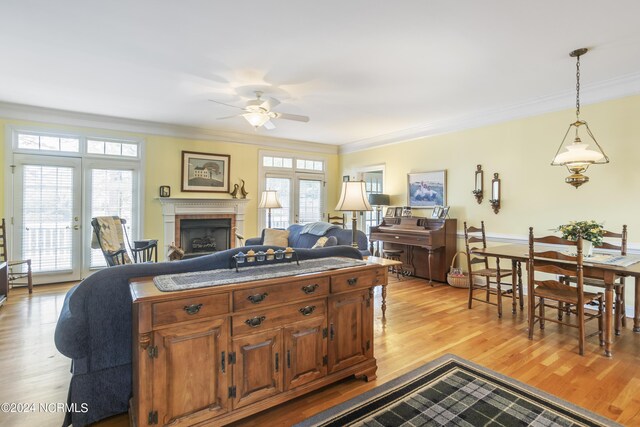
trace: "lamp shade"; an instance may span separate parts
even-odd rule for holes
[[[278,198],[276,190],[267,190],[262,192],[261,200],[258,207],[261,208],[283,208]]]
[[[369,202],[372,206],[389,206],[390,204],[390,199],[389,195],[385,194],[377,193],[371,193],[368,198]]]
[[[364,181],[350,181],[342,183],[342,189],[339,201],[335,209],[337,211],[371,211],[372,209],[367,198],[365,183]]]

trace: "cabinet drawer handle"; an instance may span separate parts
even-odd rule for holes
[[[253,328],[260,326],[262,323],[266,318],[265,316],[257,316],[246,320],[245,323],[249,326]]]
[[[265,300],[268,295],[267,291],[266,293],[251,295],[246,298],[252,303],[255,304],[257,304]]]
[[[202,308],[203,304],[190,304],[192,305],[184,306],[183,309],[188,315],[192,315],[197,314],[200,310]]]
[[[351,278],[347,279],[347,281],[348,285],[353,286],[357,283],[358,279],[357,277],[353,277],[355,278]]]
[[[306,294],[310,294],[314,293],[319,286],[318,284],[314,284],[312,285],[306,285],[301,287],[301,290]]]
[[[307,316],[311,314],[312,314],[316,307],[317,306],[306,306],[304,307],[299,309],[299,311],[303,316]]]

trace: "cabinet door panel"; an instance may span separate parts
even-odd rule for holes
[[[199,420],[214,417],[227,411],[228,389],[227,373],[222,364],[222,354],[227,351],[227,337],[228,323],[226,318],[212,320],[161,330],[154,333],[154,343],[158,349],[158,356],[154,363],[153,407],[158,409],[158,417],[161,424],[190,425]]]
[[[291,389],[325,376],[327,371],[326,367],[323,363],[323,359],[326,354],[326,340],[323,336],[323,330],[326,324],[326,318],[312,319],[292,326],[284,328],[285,382],[285,390]]]
[[[236,354],[236,363],[234,367],[234,383],[236,387],[236,397],[234,401],[234,408],[239,408],[282,392],[282,349],[281,330],[278,329],[233,339],[233,350]]]
[[[366,360],[371,353],[372,341],[371,328],[367,327],[367,322],[371,322],[370,312],[372,308],[370,304],[369,289],[336,296],[329,299],[329,332],[328,355],[328,368],[330,373],[340,370]]]

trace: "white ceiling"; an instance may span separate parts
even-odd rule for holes
[[[575,92],[575,61],[567,55],[574,48],[588,47],[592,49],[582,60],[583,101],[640,93],[640,1],[558,0],[523,1],[508,0],[408,1],[336,0],[310,1],[114,0],[101,2],[82,0],[3,0],[0,6],[0,101],[221,131],[254,133],[244,119],[215,120],[236,113],[234,109],[206,101],[210,98],[242,106],[256,86],[283,102],[274,110],[311,116],[310,123],[277,120],[275,131],[259,130],[260,135],[337,145],[385,142],[427,134],[453,126],[509,117],[531,105],[533,113],[573,107]]]

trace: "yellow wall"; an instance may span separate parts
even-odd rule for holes
[[[144,237],[159,239],[160,248],[164,247],[161,204],[158,200],[159,185],[170,185],[172,197],[197,198],[230,198],[230,195],[221,193],[181,193],[181,150],[222,154],[229,154],[231,158],[230,180],[232,185],[244,178],[250,201],[246,208],[244,237],[258,236],[257,221],[259,196],[258,191],[258,150],[279,151],[285,152],[289,150],[277,150],[272,147],[265,147],[258,145],[209,141],[112,131],[11,120],[0,119],[0,157],[1,164],[4,171],[6,126],[36,126],[43,129],[87,135],[95,135],[125,138],[135,137],[145,139],[145,173],[143,233]],[[327,159],[327,198],[329,207],[336,206],[338,195],[338,154],[328,154],[308,153],[312,157],[323,157]],[[4,180],[10,175],[7,170],[0,174],[0,187],[4,193]],[[0,210],[6,218],[11,214],[5,211],[4,195],[0,199]]]
[[[640,109],[640,95],[583,107],[581,117],[588,121],[592,131],[611,161],[608,165],[594,165],[586,172],[591,181],[577,189],[563,182],[568,173],[565,167],[551,167],[550,163],[570,122],[575,119],[574,112],[570,110],[542,115],[475,129],[426,138],[340,156],[342,174],[354,175],[359,168],[379,164],[386,165],[385,188],[395,205],[406,205],[407,173],[447,169],[447,204],[451,206],[450,217],[458,219],[458,229],[462,229],[462,222],[466,220],[475,223],[484,220],[489,232],[526,237],[529,226],[533,226],[537,234],[544,234],[561,224],[571,220],[592,219],[604,222],[607,228],[619,231],[624,223],[629,226],[630,242],[640,242],[640,201],[637,197],[640,189],[640,170],[637,166],[640,155],[640,121],[635,117]],[[501,178],[502,206],[499,214],[494,214],[489,204],[491,179],[495,171]],[[471,192],[474,188],[474,174],[477,164],[481,164],[484,171],[485,198],[479,205]],[[417,215],[429,215],[431,210],[421,210]]]

